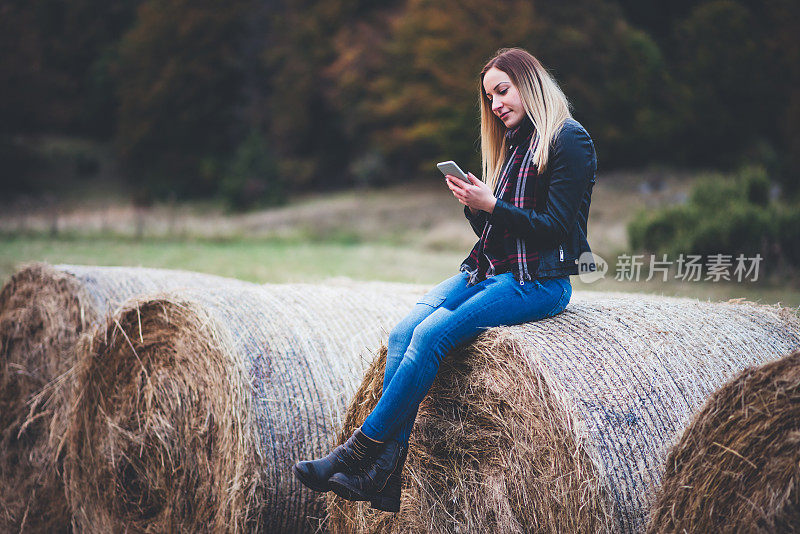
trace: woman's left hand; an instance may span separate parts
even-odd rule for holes
[[[478,179],[471,173],[467,174],[472,184],[467,184],[462,180],[452,175],[447,175],[446,180],[450,189],[459,202],[469,207],[474,210],[482,210],[492,214],[496,200],[489,185]]]

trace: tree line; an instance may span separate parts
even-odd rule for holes
[[[435,175],[434,161],[453,158],[471,169],[479,169],[478,71],[498,47],[521,46],[535,54],[554,74],[574,106],[574,114],[594,137],[602,170],[658,165],[731,171],[751,163],[761,164],[788,193],[798,193],[800,161],[800,6],[792,0],[728,0],[659,2],[654,0],[576,0],[567,3],[515,0],[492,4],[475,0],[230,0],[226,3],[207,0],[5,0],[0,10],[0,164],[5,169],[0,188],[11,192],[22,184],[29,162],[16,140],[18,136],[57,133],[112,141],[117,159],[145,198],[225,196],[236,207],[279,202],[287,192],[380,184]]]

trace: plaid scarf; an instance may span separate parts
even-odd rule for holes
[[[491,216],[488,215],[481,237],[461,266],[460,270],[469,272],[468,287],[486,278],[512,270],[520,283],[532,280],[532,274],[538,269],[539,251],[534,247],[529,245],[523,237],[515,236],[508,229],[495,227],[490,223]],[[537,169],[532,160],[538,141],[531,122],[526,119],[517,127],[506,132],[510,154],[505,162],[494,191],[494,196],[523,209],[533,209],[538,212],[544,211],[546,203],[546,187],[545,180],[540,180]]]

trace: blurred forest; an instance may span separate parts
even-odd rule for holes
[[[602,170],[656,166],[696,168],[732,173],[748,165],[758,165],[792,197],[800,191],[800,5],[796,0],[714,0],[710,1],[580,0],[563,3],[523,0],[489,3],[473,0],[292,0],[114,0],[2,0],[0,16],[0,196],[37,195],[47,191],[47,158],[36,140],[49,136],[69,136],[107,144],[140,205],[159,199],[225,198],[235,209],[279,203],[291,192],[386,184],[430,172],[435,161],[453,158],[471,169],[479,169],[478,72],[499,47],[522,46],[536,55],[555,75],[596,144]],[[91,151],[74,150],[69,159],[58,162],[74,169],[58,180],[91,175],[99,165]]]

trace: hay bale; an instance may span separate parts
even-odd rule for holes
[[[186,286],[214,284],[224,279],[210,275],[154,269],[33,264],[17,271],[3,287],[0,299],[0,532],[27,530],[45,532],[63,532],[69,529],[69,516],[64,499],[63,488],[56,476],[54,451],[47,438],[51,429],[56,436],[63,433],[63,410],[70,370],[75,360],[75,346],[79,337],[122,301],[139,293]]]
[[[314,532],[326,514],[320,495],[305,488],[292,476],[291,467],[297,460],[317,457],[329,450],[343,421],[343,414],[369,363],[367,347],[375,347],[390,328],[406,314],[423,292],[421,287],[381,283],[339,284],[331,286],[301,284],[267,285],[258,288],[222,287],[171,293],[127,303],[97,330],[81,359],[78,377],[80,396],[75,404],[66,437],[65,482],[78,531],[117,532]]]
[[[684,532],[718,532],[787,533],[800,531],[800,350],[781,359],[745,370],[714,393],[688,427],[668,458],[663,480],[648,528],[649,533]]]
[[[800,346],[799,318],[783,308],[742,303],[713,303],[655,296],[578,292],[564,314],[536,323],[492,329],[448,356],[421,408],[412,437],[400,512],[392,515],[327,494],[331,532],[353,533],[398,532],[642,532],[670,445],[710,393],[741,369]],[[380,397],[384,357],[373,363],[351,405],[339,441],[343,441],[365,418]]]

